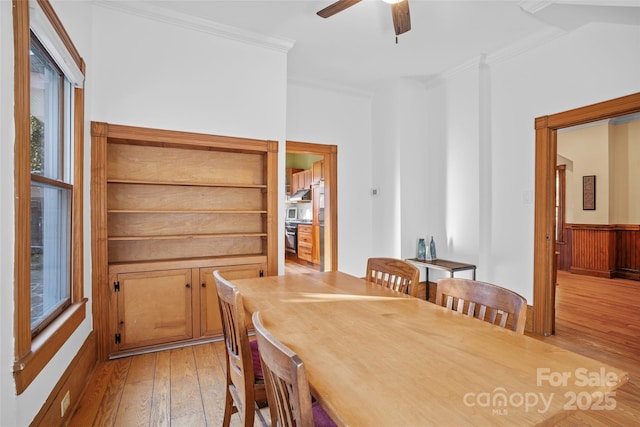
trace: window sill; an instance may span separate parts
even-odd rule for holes
[[[87,302],[86,298],[81,301],[73,304],[66,310],[53,322],[34,339],[31,344],[31,352],[15,362],[13,368],[17,395],[21,394],[31,383],[87,316],[85,307]]]

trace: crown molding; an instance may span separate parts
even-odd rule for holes
[[[287,80],[288,84],[291,84],[303,87],[312,88],[336,92],[336,93],[345,94],[370,99],[373,97],[373,91],[365,89],[361,89],[351,86],[337,84],[333,82],[315,79],[305,78],[289,74]]]
[[[524,0],[519,3],[520,8],[529,13],[534,14],[556,2],[553,0]]]
[[[268,36],[201,18],[162,8],[156,3],[144,2],[111,1],[103,0],[95,0],[94,5],[114,10],[123,13],[142,17],[165,23],[173,24],[185,28],[206,33],[252,45],[270,49],[286,53],[293,48],[295,41],[293,40],[279,37]]]
[[[567,31],[556,28],[548,28],[533,35],[509,45],[492,53],[486,54],[481,54],[442,72],[422,80],[426,87],[429,88],[436,86],[458,74],[471,69],[476,69],[481,64],[488,65],[492,65],[508,61],[518,56],[541,46],[567,34]]]

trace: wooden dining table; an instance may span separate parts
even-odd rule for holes
[[[274,336],[297,353],[304,362],[312,393],[339,426],[428,426],[529,425],[552,424],[575,411],[607,411],[615,408],[615,389],[628,380],[628,375],[615,367],[452,311],[423,300],[398,293],[342,272],[328,272],[232,280],[243,297],[245,308],[251,313],[258,311],[265,326]]]

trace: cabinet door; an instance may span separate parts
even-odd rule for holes
[[[293,186],[292,187],[293,181],[293,169],[289,168],[288,167],[285,171],[285,195],[289,195],[293,194],[292,190]]]
[[[312,173],[312,169],[308,169],[303,172],[304,176],[304,188],[309,189],[310,189],[312,184],[313,178]]]
[[[222,335],[222,324],[219,310],[217,293],[215,283],[213,276],[213,271],[218,270],[225,279],[230,280],[249,278],[260,277],[266,269],[266,265],[262,264],[251,264],[226,267],[200,268],[200,303],[201,333],[203,336],[216,335]]]
[[[120,290],[114,290],[117,295],[118,328],[115,339],[116,347],[118,351],[188,339],[192,338],[192,306],[191,269],[186,269],[118,274],[116,279]]]
[[[304,172],[301,171],[293,174],[293,184],[295,187],[293,191],[293,193],[305,188],[304,181]]]
[[[294,175],[302,170],[301,169],[293,168],[287,168],[285,175],[285,192],[287,195],[291,195],[295,193],[298,189],[297,177]]]
[[[298,258],[304,260],[308,261],[312,261],[313,242],[312,233],[312,225],[298,225]]]
[[[312,168],[312,185],[316,185],[320,184],[320,182],[324,180],[324,161],[318,161],[313,163]]]

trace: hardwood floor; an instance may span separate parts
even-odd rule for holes
[[[556,335],[541,339],[547,342],[576,352],[625,370],[629,373],[630,381],[617,390],[615,398],[616,404],[615,410],[585,411],[576,412],[558,424],[562,426],[607,426],[616,425],[623,426],[640,425],[640,282],[623,279],[605,279],[571,274],[559,270],[556,291]]]
[[[222,421],[224,398],[224,365],[225,349],[222,341],[134,356],[101,363],[96,369],[70,423],[71,426],[220,426]],[[621,279],[607,280],[559,272],[556,300],[557,311],[556,336],[536,338],[588,356],[626,370],[630,375],[630,381],[615,393],[616,408],[612,411],[586,411],[573,413],[556,425],[567,426],[621,426],[640,425],[640,286],[640,282]],[[241,426],[237,414],[232,417],[232,426]]]
[[[318,272],[318,270],[289,260],[285,260],[285,274],[302,274]]]

